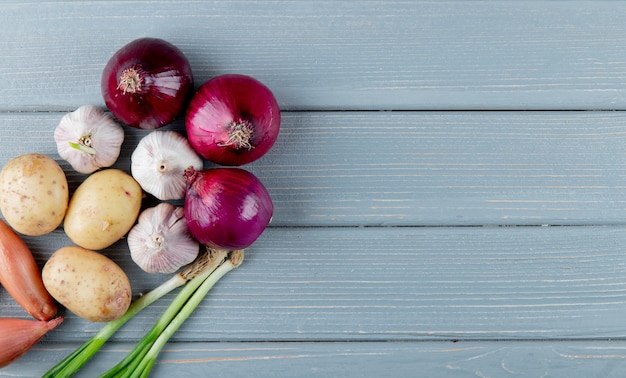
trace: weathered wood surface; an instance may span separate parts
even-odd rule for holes
[[[167,346],[155,368],[153,376],[416,376],[620,376],[626,368],[626,252],[626,132],[625,99],[626,3],[606,1],[507,2],[423,1],[128,1],[0,2],[0,165],[16,155],[35,151],[49,154],[63,165],[73,190],[86,176],[74,173],[57,155],[51,134],[64,113],[84,104],[103,105],[99,89],[100,71],[112,53],[128,41],[143,36],[161,37],[178,45],[190,57],[197,84],[223,72],[249,73],[273,89],[284,113],[279,141],[266,157],[248,166],[267,186],[277,207],[270,229],[249,249],[245,263],[222,280]],[[0,370],[0,377],[37,377],[101,327],[66,312],[67,320],[20,360]],[[92,377],[114,364],[143,335],[166,306],[172,294],[127,323],[80,376]],[[124,239],[105,252],[129,272],[135,296],[158,285],[165,277],[141,272],[130,259]],[[55,249],[69,243],[61,228],[46,237],[25,237],[41,266]],[[24,311],[0,287],[0,316],[26,317]],[[128,157],[144,132],[128,129],[121,159],[116,166],[128,170]],[[182,120],[167,128],[184,131]]]
[[[585,339],[626,337],[623,314],[626,309],[626,256],[623,252],[626,236],[622,227],[443,227],[433,228],[409,227],[359,228],[328,228],[270,228],[248,251],[246,262],[217,285],[198,312],[173,338],[180,341],[225,340],[253,341],[398,340],[503,339]],[[166,278],[141,272],[131,261],[123,241],[105,252],[125,267],[132,278],[136,294],[149,290]],[[119,340],[136,340],[145,333],[145,325],[155,321],[173,295],[140,313],[139,319],[119,331]],[[68,314],[64,327],[82,332],[53,332],[46,338],[50,341],[80,340],[102,327]],[[44,258],[52,245],[63,245],[66,238],[60,231],[43,241],[39,238],[26,238],[36,254]],[[24,314],[3,291],[0,315]]]
[[[395,342],[373,342],[361,343],[347,342],[253,343],[182,343],[166,346],[161,361],[154,369],[154,376],[163,377],[185,376],[246,377],[396,377],[400,376],[413,377],[566,377],[570,376],[616,378],[623,377],[623,361],[626,357],[626,345],[623,341],[559,342],[460,342],[429,342],[417,343]],[[25,377],[24,370],[41,371],[41,364],[52,364],[59,358],[72,350],[73,344],[55,345],[55,352],[51,353],[47,346],[38,346],[21,361],[21,371],[16,365],[8,368],[7,375],[13,377]],[[124,343],[104,348],[103,355],[87,366],[80,376],[93,377],[101,373],[108,367],[107,361],[120,358],[133,346]]]
[[[276,207],[273,226],[343,226],[536,225],[575,225],[622,224],[626,222],[626,116],[621,112],[597,112],[557,111],[543,112],[283,112],[283,130],[275,146],[265,157],[247,166],[268,186]],[[55,128],[63,114],[58,112],[18,113],[0,113],[0,142],[14,143],[11,149],[0,150],[0,165],[16,154],[39,150],[59,159],[52,139]],[[147,132],[127,128],[123,154],[128,157],[138,142]],[[73,172],[67,163],[59,161],[66,169],[73,190],[85,176]],[[121,159],[116,167],[127,170],[131,167],[128,159]],[[166,128],[184,132],[182,120]]]
[[[139,36],[161,37],[173,42],[188,55],[199,83],[219,73],[234,72],[251,74],[269,85],[275,92],[283,108],[292,110],[401,109],[415,110],[452,109],[623,109],[626,98],[625,67],[622,50],[626,33],[626,3],[615,1],[468,1],[183,1],[179,2],[159,1],[9,1],[1,4],[0,85],[0,110],[67,110],[84,103],[101,103],[99,77],[106,60],[122,45]]]

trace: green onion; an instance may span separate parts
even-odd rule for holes
[[[189,265],[158,287],[142,296],[133,302],[125,314],[121,317],[106,324],[100,331],[57,364],[42,376],[42,378],[52,378],[69,377],[80,369],[102,346],[118,329],[139,312],[157,300],[169,293],[173,290],[188,283],[199,277],[208,277],[224,260],[227,256],[227,252],[207,249],[206,253],[202,253],[193,263]]]
[[[115,366],[99,378],[128,377],[147,377],[153,366],[160,351],[169,339],[192,313],[215,284],[227,273],[241,264],[244,258],[244,250],[238,250],[230,253],[228,259],[208,275],[204,274],[194,278],[186,285],[172,302],[151,330],[140,340],[132,351],[121,361]]]

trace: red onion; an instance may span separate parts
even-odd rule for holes
[[[265,85],[253,78],[245,75],[230,74],[216,77],[203,84],[193,96],[186,113],[186,126],[189,141],[193,148],[206,159],[220,165],[237,166],[249,163],[261,157],[272,147],[278,136],[280,125],[280,110],[273,94]]]
[[[113,115],[122,122],[130,126],[142,129],[155,129],[170,123],[177,117],[183,114],[186,106],[193,92],[193,78],[190,64],[182,52],[175,46],[164,40],[152,38],[140,38],[129,43],[116,52],[107,63],[102,74],[101,85],[102,94],[106,105]]]
[[[273,203],[267,190],[259,179],[251,173],[239,168],[219,168],[197,171],[192,166],[185,173],[188,184],[184,208],[189,231],[200,243],[216,249],[234,250],[247,248],[261,235],[270,221],[273,214]]]

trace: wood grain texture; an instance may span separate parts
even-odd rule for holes
[[[587,225],[626,224],[626,117],[620,112],[284,112],[281,131],[277,143],[265,157],[245,167],[258,176],[268,188],[275,204],[274,226],[342,226],[539,225]],[[53,139],[54,129],[64,113],[60,112],[0,114],[0,142],[11,143],[12,149],[0,149],[0,165],[20,153],[39,151],[59,159]],[[129,157],[138,142],[147,132],[126,128],[126,137],[121,158],[115,167],[130,170]],[[66,170],[72,190],[86,177],[73,172],[67,163],[59,161]],[[184,123],[178,122],[167,128],[184,133]]]
[[[219,73],[235,72],[253,75],[273,88],[283,109],[332,110],[359,109],[431,110],[448,109],[624,109],[626,97],[624,48],[626,31],[626,3],[610,1],[546,2],[524,1],[505,2],[483,1],[277,1],[141,1],[119,2],[80,1],[24,2],[3,2],[0,13],[0,88],[0,110],[67,110],[86,103],[101,103],[99,84],[101,70],[110,56],[125,43],[140,36],[162,37],[175,43],[189,56],[198,84]]]
[[[324,228],[270,228],[249,248],[245,264],[220,281],[194,314],[172,339],[176,341],[299,341],[472,340],[585,339],[626,337],[623,314],[626,309],[626,256],[623,252],[626,236],[623,227],[456,227],[419,228],[411,227],[349,228],[328,227]],[[132,278],[133,294],[138,295],[163,281],[165,277],[141,272],[130,260],[125,243],[121,242],[104,252],[123,266]],[[117,333],[116,341],[138,340],[158,317],[174,294],[144,311]],[[52,342],[83,340],[101,327],[66,312],[67,320],[47,338]],[[39,260],[44,260],[55,245],[63,245],[67,239],[63,233],[57,232],[49,238],[26,238]],[[24,316],[25,312],[0,290],[0,316]]]
[[[155,377],[188,376],[198,376],[198,372],[206,372],[209,376],[224,377],[326,377],[529,377],[553,376],[558,377],[580,376],[585,377],[622,377],[626,362],[626,345],[625,341],[527,342],[448,342],[379,342],[357,343],[353,342],[287,343],[182,343],[166,346],[153,371]],[[77,345],[68,343],[56,344],[42,343],[16,363],[0,371],[11,377],[38,377],[61,356],[70,352]],[[108,369],[112,361],[119,361],[133,345],[121,343],[113,347],[109,345],[76,376],[77,378],[97,376]]]
[[[613,1],[150,1],[29,1],[0,2],[0,166],[14,156],[37,150],[59,160],[51,135],[63,114],[85,104],[102,105],[99,74],[110,56],[128,41],[145,36],[164,38],[179,46],[190,59],[197,85],[218,74],[235,72],[254,76],[272,88],[283,111],[283,126],[277,143],[266,157],[246,167],[265,182],[277,208],[271,226],[248,251],[245,263],[222,280],[167,345],[153,376],[363,377],[621,376],[626,368],[626,253],[626,170],[626,58],[626,3]],[[102,327],[65,312],[66,320],[19,361],[0,370],[0,377],[37,377]],[[92,377],[116,363],[151,326],[175,294],[169,294],[123,327],[79,376]],[[104,252],[127,270],[135,297],[159,285],[166,277],[142,272],[131,260],[124,239]],[[41,267],[54,250],[69,243],[61,228],[47,236],[25,238]],[[144,132],[128,128],[121,159],[115,167],[129,171],[129,156]],[[28,317],[0,286],[0,317]],[[85,178],[60,160],[73,190]],[[166,128],[184,132],[182,119]],[[143,206],[157,204],[149,195]]]

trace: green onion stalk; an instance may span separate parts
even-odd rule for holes
[[[137,344],[127,356],[115,366],[99,378],[130,378],[147,377],[156,361],[158,354],[170,338],[193,312],[216,283],[231,270],[237,267],[244,261],[244,250],[231,251],[226,260],[207,277],[199,276],[191,280],[179,293],[153,327]]]
[[[179,287],[185,285],[184,289],[193,281],[204,280],[224,262],[228,255],[227,251],[220,251],[207,248],[206,252],[201,253],[197,259],[158,287],[143,295],[132,303],[124,315],[118,319],[108,322],[101,330],[66,357],[45,373],[41,378],[58,378],[69,377],[82,368],[117,330],[142,310],[157,300]],[[194,292],[198,284],[192,289],[187,291]]]

